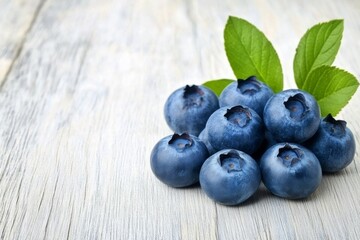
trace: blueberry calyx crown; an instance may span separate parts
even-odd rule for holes
[[[258,92],[260,91],[261,86],[259,82],[256,78],[255,76],[251,76],[245,80],[241,79],[238,79],[237,82],[237,87],[243,95],[244,94],[253,95]]]
[[[342,120],[335,120],[331,114],[328,114],[323,120],[325,124],[324,125],[325,130],[329,132],[331,135],[340,137],[346,134],[346,126],[347,125],[346,121]]]
[[[293,96],[290,96],[287,101],[284,102],[284,104],[286,108],[289,112],[291,118],[295,120],[300,120],[306,115],[309,110],[309,107],[307,106],[305,98],[303,94],[299,93],[298,93]]]
[[[174,133],[168,143],[170,145],[175,148],[178,152],[180,152],[184,151],[184,149],[191,147],[193,143],[193,139],[191,137],[188,133],[184,133],[180,135],[176,133]]]
[[[219,159],[219,163],[221,167],[229,173],[232,172],[238,172],[242,170],[242,167],[244,163],[244,161],[236,151],[232,150],[231,150],[227,153],[220,154]]]
[[[303,151],[301,149],[294,147],[293,148],[290,144],[286,143],[283,148],[279,148],[279,151],[277,157],[287,166],[292,166],[300,161],[303,155]]]
[[[252,115],[248,108],[238,105],[239,106],[235,106],[229,109],[227,109],[227,113],[223,116],[226,117],[228,121],[234,124],[236,124],[242,127],[246,126],[251,119],[252,117]]]
[[[187,108],[196,106],[200,106],[203,101],[203,95],[205,94],[203,90],[198,86],[196,85],[191,85],[193,86],[186,85],[184,89],[183,97],[185,101],[184,102],[184,108]]]

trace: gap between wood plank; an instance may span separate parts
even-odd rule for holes
[[[24,45],[26,41],[28,34],[31,30],[35,22],[38,17],[40,12],[44,5],[46,1],[47,0],[41,0],[34,13],[34,15],[31,21],[30,22],[29,26],[25,32],[23,37],[21,41],[20,40],[20,45],[17,50],[13,59],[6,73],[2,82],[0,80],[0,90],[2,89],[10,74],[12,69],[13,69],[14,64],[19,57],[22,51]]]

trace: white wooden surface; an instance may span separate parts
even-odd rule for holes
[[[274,44],[283,65],[286,88],[293,87],[292,61],[298,41],[307,28],[319,22],[337,18],[345,18],[345,30],[341,48],[335,64],[352,72],[360,80],[360,1],[353,0],[335,1],[270,1],[262,0],[248,1],[132,0],[33,0],[0,0],[0,239],[243,239],[360,239],[360,194],[359,149],[353,163],[344,171],[338,174],[324,176],[321,186],[309,199],[300,201],[283,200],[270,194],[263,187],[245,204],[235,207],[221,206],[208,199],[198,186],[187,189],[172,189],[160,183],[152,174],[149,164],[149,155],[154,144],[161,138],[171,133],[162,115],[163,102],[173,90],[186,84],[200,84],[206,80],[233,76],[223,49],[223,28],[229,14],[245,18],[260,28]],[[360,114],[358,110],[360,96],[359,91],[339,116],[347,121],[354,133],[360,150]]]

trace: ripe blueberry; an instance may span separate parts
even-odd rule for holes
[[[157,178],[164,183],[172,187],[187,187],[199,181],[199,173],[202,165],[209,155],[206,146],[196,137],[185,133],[181,135],[175,133],[160,140],[154,147],[152,151],[150,160],[151,164],[151,169]]]
[[[320,109],[314,97],[308,93],[304,91],[296,89],[289,89],[281,92],[271,97],[265,106],[263,115],[265,126],[277,142],[290,142],[301,143],[307,140],[314,135],[318,128],[321,120],[320,117]]]
[[[207,120],[212,113],[219,108],[218,98],[211,90],[203,86],[199,86],[195,85],[190,86],[186,85],[185,87],[178,89],[171,94],[168,98],[165,104],[164,109],[164,113],[166,121],[170,128],[175,132],[187,132],[193,135],[198,136],[204,128],[206,124]]]
[[[270,133],[271,132],[266,131],[265,132],[264,136],[265,136],[263,141],[259,148],[252,154],[250,155],[258,162],[259,162],[262,156],[268,148],[269,148],[277,143],[273,138]]]
[[[207,128],[206,128],[200,133],[199,138],[206,146],[208,150],[209,154],[210,155],[214,154],[216,151],[212,145],[210,143],[208,139],[208,135]]]
[[[207,136],[207,140],[216,152],[223,149],[236,149],[251,154],[256,151],[263,141],[264,135],[264,129],[262,120],[255,111],[247,107],[236,105],[238,106],[220,108],[211,115],[206,125]]]
[[[306,142],[306,146],[316,155],[320,162],[323,172],[335,172],[339,171],[343,169],[351,163],[354,157],[355,153],[355,142],[354,137],[350,129],[346,126],[346,122],[341,120],[335,120],[330,114],[322,120],[319,128],[315,135],[308,141]]]
[[[222,92],[219,98],[220,107],[239,105],[246,106],[252,109],[257,112],[260,117],[262,117],[264,107],[269,98],[273,96],[273,91],[267,85],[260,81],[253,75],[245,80],[239,79],[235,82],[228,85]]]
[[[201,187],[210,198],[224,205],[235,205],[244,201],[254,194],[260,185],[261,177],[259,167],[255,161],[250,156],[243,152],[237,150],[225,149],[216,153],[207,159],[203,165],[200,172],[200,183]]]
[[[297,144],[283,143],[279,143],[272,146],[265,152],[260,161],[260,168],[262,176],[262,179],[265,185],[270,192],[280,197],[291,199],[295,199],[306,198],[318,188],[322,178],[322,172],[320,164],[318,160],[314,154],[303,146]]]

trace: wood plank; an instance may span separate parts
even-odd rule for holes
[[[19,54],[24,43],[26,38],[27,34],[31,28],[42,6],[43,2],[42,0],[29,1],[19,0],[15,1],[1,0],[0,3],[0,39],[1,37],[0,45],[0,87],[11,69],[13,63]]]
[[[73,153],[71,147],[65,150],[61,147],[69,145],[73,147],[83,143],[82,138],[75,140],[75,144],[71,144],[71,137],[63,138],[65,134],[58,130],[64,129],[72,114],[77,112],[77,106],[71,106],[73,96],[80,77],[81,67],[91,34],[91,23],[91,13],[83,16],[78,12],[74,13],[72,8],[79,7],[76,2],[46,4],[46,10],[40,12],[38,19],[31,30],[18,59],[15,63],[3,88],[0,97],[2,105],[1,109],[2,123],[1,133],[4,137],[1,142],[2,156],[2,162],[0,170],[1,208],[0,220],[1,238],[6,239],[49,239],[66,238],[71,222],[72,213],[82,209],[75,204],[80,204],[85,197],[71,193],[79,190],[76,186],[82,186],[86,176],[80,171],[73,172],[72,168],[77,171],[76,159],[67,158],[67,154],[77,158],[83,151]],[[79,30],[75,23],[87,25]],[[67,175],[72,175],[76,178],[72,183]],[[85,170],[84,166],[80,166],[80,170]],[[83,194],[86,189],[80,188]],[[78,100],[76,105],[82,105]],[[67,165],[65,160],[70,160]],[[87,102],[87,106],[92,103]]]
[[[4,106],[1,110],[6,131],[15,132],[4,141],[5,154],[8,158],[7,165],[3,170],[0,189],[3,208],[1,226],[4,238],[38,238],[55,239],[59,238],[88,239],[111,238],[129,239],[136,238],[162,239],[196,236],[200,238],[215,239],[215,203],[203,204],[204,197],[199,188],[178,191],[161,185],[153,176],[148,167],[150,150],[146,146],[155,143],[160,135],[145,126],[157,124],[158,119],[141,117],[137,119],[134,115],[126,114],[138,109],[146,114],[160,110],[163,100],[144,108],[144,102],[154,97],[149,89],[155,88],[151,79],[156,79],[161,68],[148,65],[152,63],[161,66],[168,65],[170,70],[180,72],[177,60],[189,61],[192,52],[184,53],[179,51],[170,57],[163,57],[162,43],[152,38],[148,49],[135,39],[146,39],[147,32],[145,28],[129,32],[130,19],[122,14],[126,9],[131,15],[147,8],[145,1],[129,7],[128,3],[107,2],[97,3],[77,3],[52,1],[46,3],[24,47],[20,57],[3,89],[2,100]],[[161,34],[161,21],[169,18],[172,14],[158,15],[154,11],[151,17],[141,13],[140,23],[154,29],[160,37],[172,35],[175,28]],[[180,15],[173,24],[183,27],[184,31],[191,31],[191,24]],[[162,91],[171,91],[173,87],[164,85]],[[137,101],[133,101],[134,93],[139,93]],[[198,215],[205,219],[198,223]],[[23,122],[21,127],[12,125]],[[169,199],[164,204],[164,195]],[[176,49],[171,44],[168,49]],[[169,133],[165,128],[162,134]],[[184,37],[188,34],[180,32]]]

